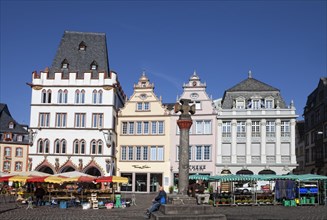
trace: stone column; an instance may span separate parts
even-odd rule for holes
[[[192,120],[178,120],[177,123],[180,129],[180,135],[179,156],[179,172],[178,193],[184,195],[188,194],[187,193],[189,180],[189,130],[192,124]]]

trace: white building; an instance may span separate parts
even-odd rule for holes
[[[116,131],[117,111],[123,105],[125,97],[117,78],[117,74],[109,69],[108,58],[105,33],[92,33],[70,32],[66,31],[64,34],[51,67],[39,73],[33,71],[31,87],[32,91],[30,125],[33,132],[34,141],[29,152],[31,169],[51,173],[61,173],[76,170],[96,176],[105,175],[111,175],[115,173]]]
[[[282,97],[279,90],[253,78],[250,71],[248,78],[239,83],[233,87],[225,91],[223,98],[217,101],[218,114],[217,143],[217,154],[216,165],[218,174],[224,170],[228,170],[234,174],[248,174],[268,173],[285,174],[291,171],[297,166],[295,152],[295,125],[297,116],[292,102],[288,107]]]

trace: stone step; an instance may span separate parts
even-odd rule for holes
[[[163,214],[161,211],[157,211],[152,213],[151,218],[153,220],[227,220],[226,216],[222,214],[211,214],[193,215],[189,214],[185,215],[186,214],[167,215]]]
[[[159,211],[165,215],[175,215],[179,214],[188,215],[203,215],[214,214],[216,209],[215,207],[208,205],[178,205],[170,204],[160,205]]]

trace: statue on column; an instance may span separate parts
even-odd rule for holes
[[[79,159],[78,170],[81,171],[82,171],[83,167],[83,160],[81,159]]]
[[[33,158],[28,158],[28,171],[32,171],[32,164]]]
[[[191,117],[195,112],[195,105],[190,105],[191,101],[192,100],[186,99],[182,99],[181,98],[180,103],[176,103],[174,107],[175,111],[175,113],[181,112],[181,113],[177,122],[178,125],[180,129],[180,133],[179,158],[179,173],[178,190],[178,194],[185,195],[187,195],[187,193],[189,182],[189,130],[192,124],[192,120]]]
[[[59,170],[59,158],[55,158],[55,171],[58,172]]]

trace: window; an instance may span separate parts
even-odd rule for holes
[[[133,160],[133,147],[132,146],[128,146],[128,160]]]
[[[152,121],[151,124],[152,124],[151,133],[152,134],[157,134],[157,122],[156,121]]]
[[[202,106],[201,108],[201,102],[199,101],[194,101],[189,103],[192,105],[194,104],[195,105],[195,109],[197,110],[201,110]]]
[[[93,61],[90,66],[90,69],[93,70],[97,70],[98,66],[97,62],[95,61]]]
[[[41,138],[38,142],[37,147],[37,153],[43,153],[43,141]]]
[[[86,121],[85,123],[86,114],[84,113],[75,113],[75,127],[78,128],[85,128],[85,125]]]
[[[136,130],[137,128],[136,133],[138,134],[142,134],[142,122],[140,121],[138,121],[136,125],[137,126]]]
[[[11,157],[11,148],[9,147],[5,147],[4,151],[5,155],[5,157]]]
[[[68,103],[68,91],[66,90],[64,90],[63,98],[63,102],[66,103]]]
[[[126,160],[126,146],[122,146],[121,149],[121,160]]]
[[[252,121],[252,137],[260,137],[260,121]]]
[[[198,145],[196,146],[195,147],[195,160],[198,161],[206,161],[210,160],[211,151],[211,147],[209,145],[201,146],[203,145]]]
[[[222,137],[231,137],[231,123],[230,121],[226,121],[222,123]]]
[[[122,122],[122,134],[127,134],[127,122]]]
[[[236,100],[236,109],[244,109],[245,107],[245,101],[243,100]]]
[[[197,121],[195,122],[195,126],[196,134],[211,134],[211,121],[209,120],[202,120],[204,121],[200,120],[202,121]]]
[[[260,100],[252,100],[252,109],[260,109]]]
[[[164,134],[164,122],[163,121],[159,121],[158,124],[158,133],[160,134]]]
[[[60,140],[55,140],[54,147],[54,153],[59,154],[60,152]]]
[[[95,140],[91,141],[91,154],[102,154],[103,152],[103,142],[100,140],[96,141]]]
[[[81,51],[85,51],[86,49],[86,45],[84,41],[82,41],[79,45],[79,50]]]
[[[143,148],[143,160],[148,160],[148,148],[149,147],[145,146]]]
[[[238,121],[237,124],[237,137],[246,137],[246,122],[244,121]]]
[[[274,107],[273,100],[268,99],[266,100],[265,101],[265,108],[268,109],[273,109]]]
[[[13,122],[9,122],[8,128],[11,129],[15,128],[14,127],[14,123]]]
[[[23,138],[23,136],[22,135],[18,135],[17,137],[17,141],[20,142],[22,142]]]
[[[136,149],[136,160],[141,160],[141,148],[142,150],[141,146],[137,146]]]
[[[15,162],[15,171],[22,171],[22,162]]]
[[[58,96],[57,99],[58,97],[57,103],[63,103],[63,91],[60,89],[58,92]]]
[[[129,134],[134,134],[134,122],[129,122],[129,125],[128,123],[129,127],[128,128]]]
[[[266,136],[269,137],[275,137],[275,122],[273,121],[267,121],[266,124]]]
[[[92,116],[92,127],[95,128],[99,128],[103,127],[103,113],[93,113]]]
[[[144,127],[144,132],[142,133],[147,134],[149,134],[149,123],[150,122],[147,121],[143,122],[144,124],[143,123]]]
[[[288,121],[281,121],[281,136],[284,137],[290,137],[290,122]]]
[[[3,171],[10,171],[11,167],[11,165],[10,161],[4,161],[3,166]]]
[[[47,90],[46,92],[46,90],[42,90],[41,97],[41,103],[51,103],[51,90]]]
[[[50,147],[50,143],[49,140],[46,139],[44,142],[44,153],[47,153],[48,155]]]
[[[78,141],[80,140],[75,140],[73,143],[73,153],[76,154],[85,154],[85,142],[84,140]]]
[[[96,103],[101,104],[102,102],[103,93],[102,90],[96,91],[95,89],[92,94],[92,103],[94,104],[98,104]]]
[[[61,143],[61,153],[64,154],[66,153],[66,148],[67,150],[66,144],[66,140],[62,140]]]
[[[102,90],[99,90],[98,93],[98,103],[101,104],[102,104],[102,100],[103,94]]]
[[[56,127],[66,127],[66,122],[67,114],[65,113],[56,113]]]
[[[148,111],[150,110],[150,106],[149,102],[137,102],[136,107],[137,111]]]
[[[49,127],[50,115],[50,113],[39,113],[39,127]]]
[[[75,93],[75,103],[77,104],[81,104],[85,103],[85,90],[81,90],[80,92],[80,90],[76,90]]]
[[[61,64],[61,68],[64,69],[68,69],[69,68],[69,64],[67,60],[68,59],[64,59]]]

